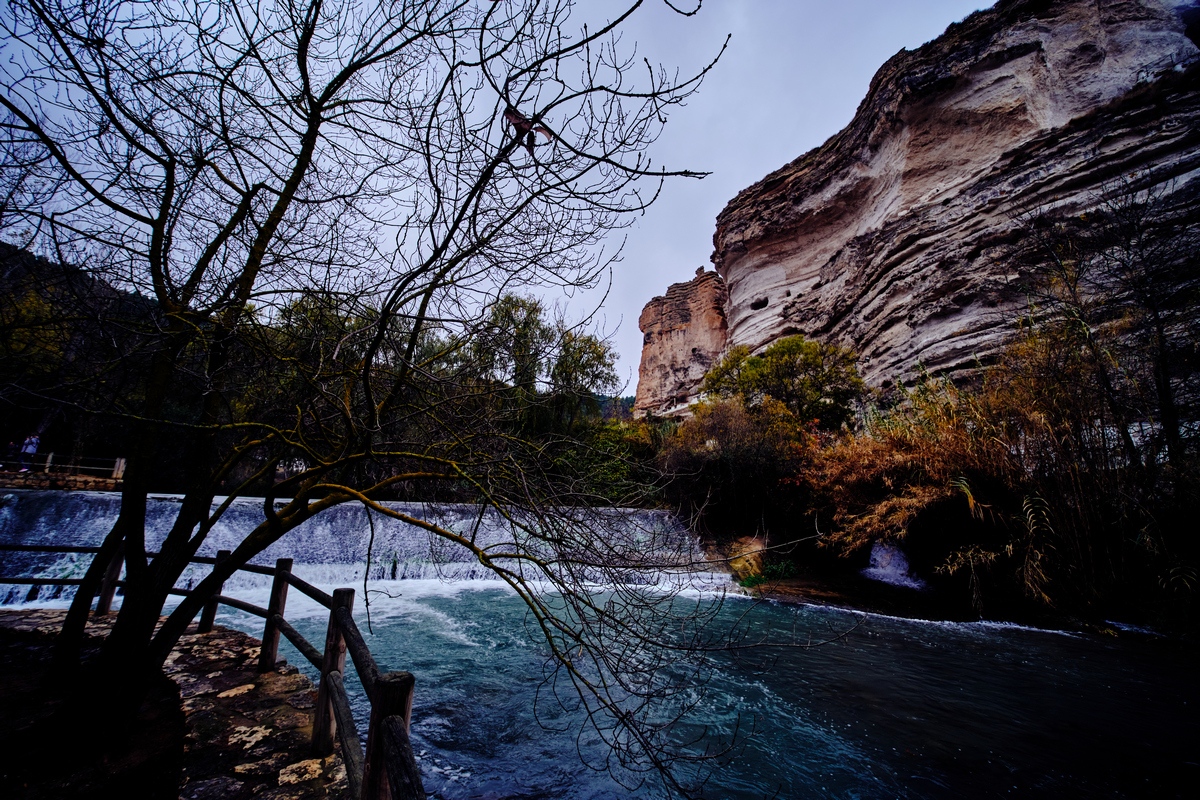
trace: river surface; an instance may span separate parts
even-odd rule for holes
[[[817,607],[768,604],[756,610],[754,626],[797,627],[819,639],[833,631],[846,634],[833,642],[806,649],[770,649],[717,658],[692,726],[711,726],[710,744],[739,727],[745,736],[729,763],[711,765],[705,795],[718,798],[1194,797],[1199,737],[1195,662],[1170,646],[983,623],[936,623],[857,614]],[[582,768],[577,750],[595,763],[605,751],[592,739],[575,740],[581,723],[544,698],[538,710],[548,728],[540,726],[533,704],[545,661],[544,649],[524,633],[525,607],[513,593],[487,581],[455,583],[421,580],[378,583],[371,611],[371,634],[361,608],[356,617],[383,669],[406,669],[418,677],[412,732],[428,791],[441,798],[615,798],[631,796],[608,775]],[[297,625],[313,643],[323,641],[326,612],[296,607]],[[262,630],[259,621],[234,611],[218,620],[251,633]],[[728,601],[722,621],[745,612],[749,600]],[[316,673],[292,650],[285,655],[314,678]],[[651,784],[632,794],[641,797],[664,796]],[[360,696],[358,714],[366,720],[360,686],[348,682]]]
[[[814,647],[782,647],[716,654],[695,691],[696,712],[675,731],[678,739],[699,737],[695,751],[737,740],[729,758],[681,774],[686,785],[712,798],[1193,798],[1200,778],[1200,730],[1195,652],[1165,638],[1092,636],[999,624],[922,621],[729,597],[714,624],[731,625],[748,612],[750,632],[791,631],[799,642],[834,640]],[[409,579],[369,581],[369,620],[363,598],[363,557],[359,524],[349,517],[327,523],[328,531],[311,533],[312,549],[301,537],[276,555],[296,558],[295,572],[329,591],[341,585],[357,589],[355,617],[382,669],[407,669],[417,677],[412,734],[426,789],[435,798],[659,798],[667,795],[654,780],[628,790],[636,775],[589,770],[608,753],[582,725],[583,717],[538,694],[547,661],[545,645],[528,636],[523,601],[501,583],[442,560],[431,569],[427,555],[397,561],[399,532],[375,531],[392,555],[381,576],[412,574]],[[0,507],[0,542],[48,543],[111,524],[111,502],[102,498],[55,501],[31,495]],[[323,642],[328,613],[293,589],[286,616],[317,647]],[[227,583],[226,594],[266,606],[266,580],[248,576]],[[74,575],[87,561],[57,556],[22,566],[28,573]],[[261,636],[261,620],[224,608],[217,622]],[[281,654],[315,679],[315,671],[285,640]],[[361,728],[367,707],[358,682],[349,678]],[[705,603],[714,596],[711,579],[705,589],[686,594],[681,602]],[[46,592],[35,604],[65,607],[69,593]],[[0,587],[10,604],[23,603],[28,587]]]

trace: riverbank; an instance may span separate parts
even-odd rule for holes
[[[0,610],[0,716],[6,723],[0,731],[0,796],[25,800],[120,796],[172,800],[334,800],[347,790],[345,771],[340,756],[313,758],[310,748],[315,692],[310,681],[288,664],[273,673],[257,674],[259,643],[244,633],[217,627],[210,635],[188,630],[170,656],[164,670],[167,679],[152,690],[128,737],[98,738],[84,742],[57,724],[64,706],[72,698],[62,685],[46,680],[51,645],[66,611],[47,609]],[[89,620],[85,657],[93,657],[111,622],[111,617]]]
[[[1198,635],[1190,597],[1178,597],[1177,608],[1133,603],[1128,597],[1114,598],[1108,603],[1081,604],[1073,611],[1021,598],[986,596],[983,614],[970,603],[966,584],[943,579],[925,581],[911,574],[902,553],[885,551],[879,557],[889,565],[877,564],[873,554],[869,570],[865,563],[857,564],[823,554],[805,567],[799,562],[774,562],[787,565],[789,577],[761,577],[774,571],[765,567],[768,549],[758,536],[721,541],[701,542],[708,562],[720,571],[730,572],[737,585],[747,576],[754,578],[749,587],[738,586],[735,591],[775,602],[807,604],[931,622],[985,622],[1131,638],[1171,638],[1192,646]]]
[[[891,585],[852,574],[834,575],[808,575],[770,581],[742,591],[771,600],[790,603],[801,603],[922,620],[968,621],[974,619],[967,609],[952,606],[938,593]]]
[[[1197,647],[1194,630],[1156,624],[1142,613],[1127,617],[1101,615],[1085,618],[1031,605],[1018,609],[1005,609],[1008,613],[982,618],[967,602],[947,596],[946,592],[931,588],[919,589],[890,584],[864,576],[852,570],[834,573],[811,573],[785,579],[771,580],[748,589],[739,587],[738,591],[773,602],[822,606],[899,618],[937,622],[968,622],[981,621],[1129,639],[1169,639],[1188,649]]]

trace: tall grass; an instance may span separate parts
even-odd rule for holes
[[[1025,326],[997,364],[981,371],[973,385],[964,386],[925,376],[892,411],[868,413],[864,431],[818,452],[806,476],[834,521],[828,544],[850,551],[881,539],[919,538],[937,553],[941,573],[967,576],[973,602],[981,608],[987,592],[1017,592],[1040,604],[1075,609],[1099,605],[1121,587],[1170,586],[1175,595],[1189,594],[1194,583],[1195,538],[1181,527],[1199,511],[1193,441],[1187,463],[1167,463],[1151,454],[1135,463],[1129,459],[1114,419],[1096,386],[1096,367],[1068,323]]]

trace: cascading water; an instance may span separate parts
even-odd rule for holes
[[[748,617],[748,637],[786,629],[817,640],[844,633],[834,642],[809,649],[748,650],[717,654],[705,684],[694,686],[695,712],[672,732],[678,741],[697,738],[696,751],[719,744],[739,726],[743,741],[732,757],[715,766],[703,793],[715,798],[1039,798],[1190,797],[1196,776],[1195,743],[1200,737],[1193,655],[1166,642],[1107,639],[988,623],[938,623],[856,614],[827,608],[764,604],[731,597],[715,624]],[[665,796],[652,782],[630,791],[579,762],[602,763],[608,752],[590,735],[579,736],[581,716],[540,694],[546,647],[526,632],[526,607],[511,589],[430,548],[427,535],[384,530],[376,519],[376,562],[370,587],[370,629],[360,599],[354,614],[382,668],[410,670],[417,678],[412,734],[426,789],[436,798],[613,798]],[[7,501],[0,511],[0,542],[98,541],[115,517],[116,501],[108,495],[26,493]],[[369,524],[349,508],[258,558],[294,557],[298,574],[327,590],[347,584],[360,590]],[[322,642],[328,612],[294,591],[286,615],[312,642]],[[228,585],[226,593],[265,606],[266,582],[247,575]],[[226,547],[262,510],[250,500],[210,548]],[[217,621],[258,635],[262,621],[227,609]],[[664,542],[681,533],[665,518],[644,518],[644,527],[661,530]],[[470,525],[474,517],[467,507],[449,507],[444,519]],[[356,680],[350,680],[360,720],[366,707]],[[284,644],[283,654],[313,676],[304,659]],[[44,569],[79,569],[87,564],[65,565],[55,556]]]
[[[496,580],[496,576],[471,551],[405,522],[348,503],[324,511],[264,550],[254,562],[271,565],[276,558],[292,558],[295,570],[314,584],[350,585],[361,582],[370,562],[370,579]],[[64,544],[99,546],[119,513],[120,496],[109,492],[14,492],[0,496],[0,543],[35,545]],[[693,536],[667,512],[629,509],[608,509],[587,522],[602,526],[613,556],[612,567],[597,577],[609,578],[618,570],[620,552],[658,553],[665,572],[705,561]],[[389,503],[398,512],[439,525],[472,540],[480,549],[511,551],[513,542],[530,551],[540,546],[534,537],[490,509],[480,517],[476,506],[452,504]],[[236,499],[207,536],[197,555],[213,557],[222,549],[232,550],[263,518],[262,499]],[[6,570],[15,576],[82,577],[90,562],[90,556],[37,553],[5,553]],[[154,552],[166,537],[179,509],[180,497],[161,495],[149,498],[146,528],[147,549]],[[194,566],[185,572],[178,586],[188,589],[208,573],[208,567]],[[0,587],[0,603],[14,603],[28,591],[28,587]],[[269,579],[241,573],[228,585],[263,586]],[[662,580],[663,575],[629,571],[629,581]],[[46,591],[49,598],[70,598],[72,587]]]
[[[909,564],[903,552],[895,545],[878,541],[873,544],[870,559],[870,566],[862,570],[862,574],[866,577],[893,585],[922,590],[929,588],[924,582],[911,574]]]

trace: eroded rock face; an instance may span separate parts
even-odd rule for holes
[[[851,124],[824,144],[740,193],[718,217],[713,260],[727,284],[726,343],[760,350],[779,337],[797,333],[857,349],[864,378],[875,387],[913,378],[921,368],[950,373],[971,367],[1002,347],[1023,304],[1022,279],[1003,262],[1023,214],[1043,207],[1083,214],[1108,192],[1159,185],[1194,194],[1200,179],[1200,53],[1184,25],[1199,13],[1194,2],[1144,0],[1011,0],[951,26],[944,35],[915,51],[901,51],[878,71]]]
[[[1022,214],[1048,205],[1079,213],[1096,204],[1118,177],[1133,177],[1141,185],[1170,182],[1177,189],[1195,176],[1200,160],[1196,63],[1198,52],[1175,11],[1157,0],[1069,0],[1062,2],[1019,0],[971,16],[917,51],[898,53],[878,72],[851,125],[823,145],[739,194],[718,217],[714,260],[728,284],[728,342],[758,348],[793,332],[856,348],[869,384],[912,378],[921,363],[934,372],[968,368],[1003,344],[1022,299],[1020,276],[1005,268],[1004,257]]]
[[[639,318],[639,328],[643,334],[643,347],[634,412],[635,416],[642,416],[649,410],[661,415],[677,413],[686,410],[689,399],[698,392],[700,382],[726,345],[725,307],[727,296],[724,280],[715,272],[707,272],[701,267],[692,281],[670,285],[665,296],[654,297],[645,307]]]

